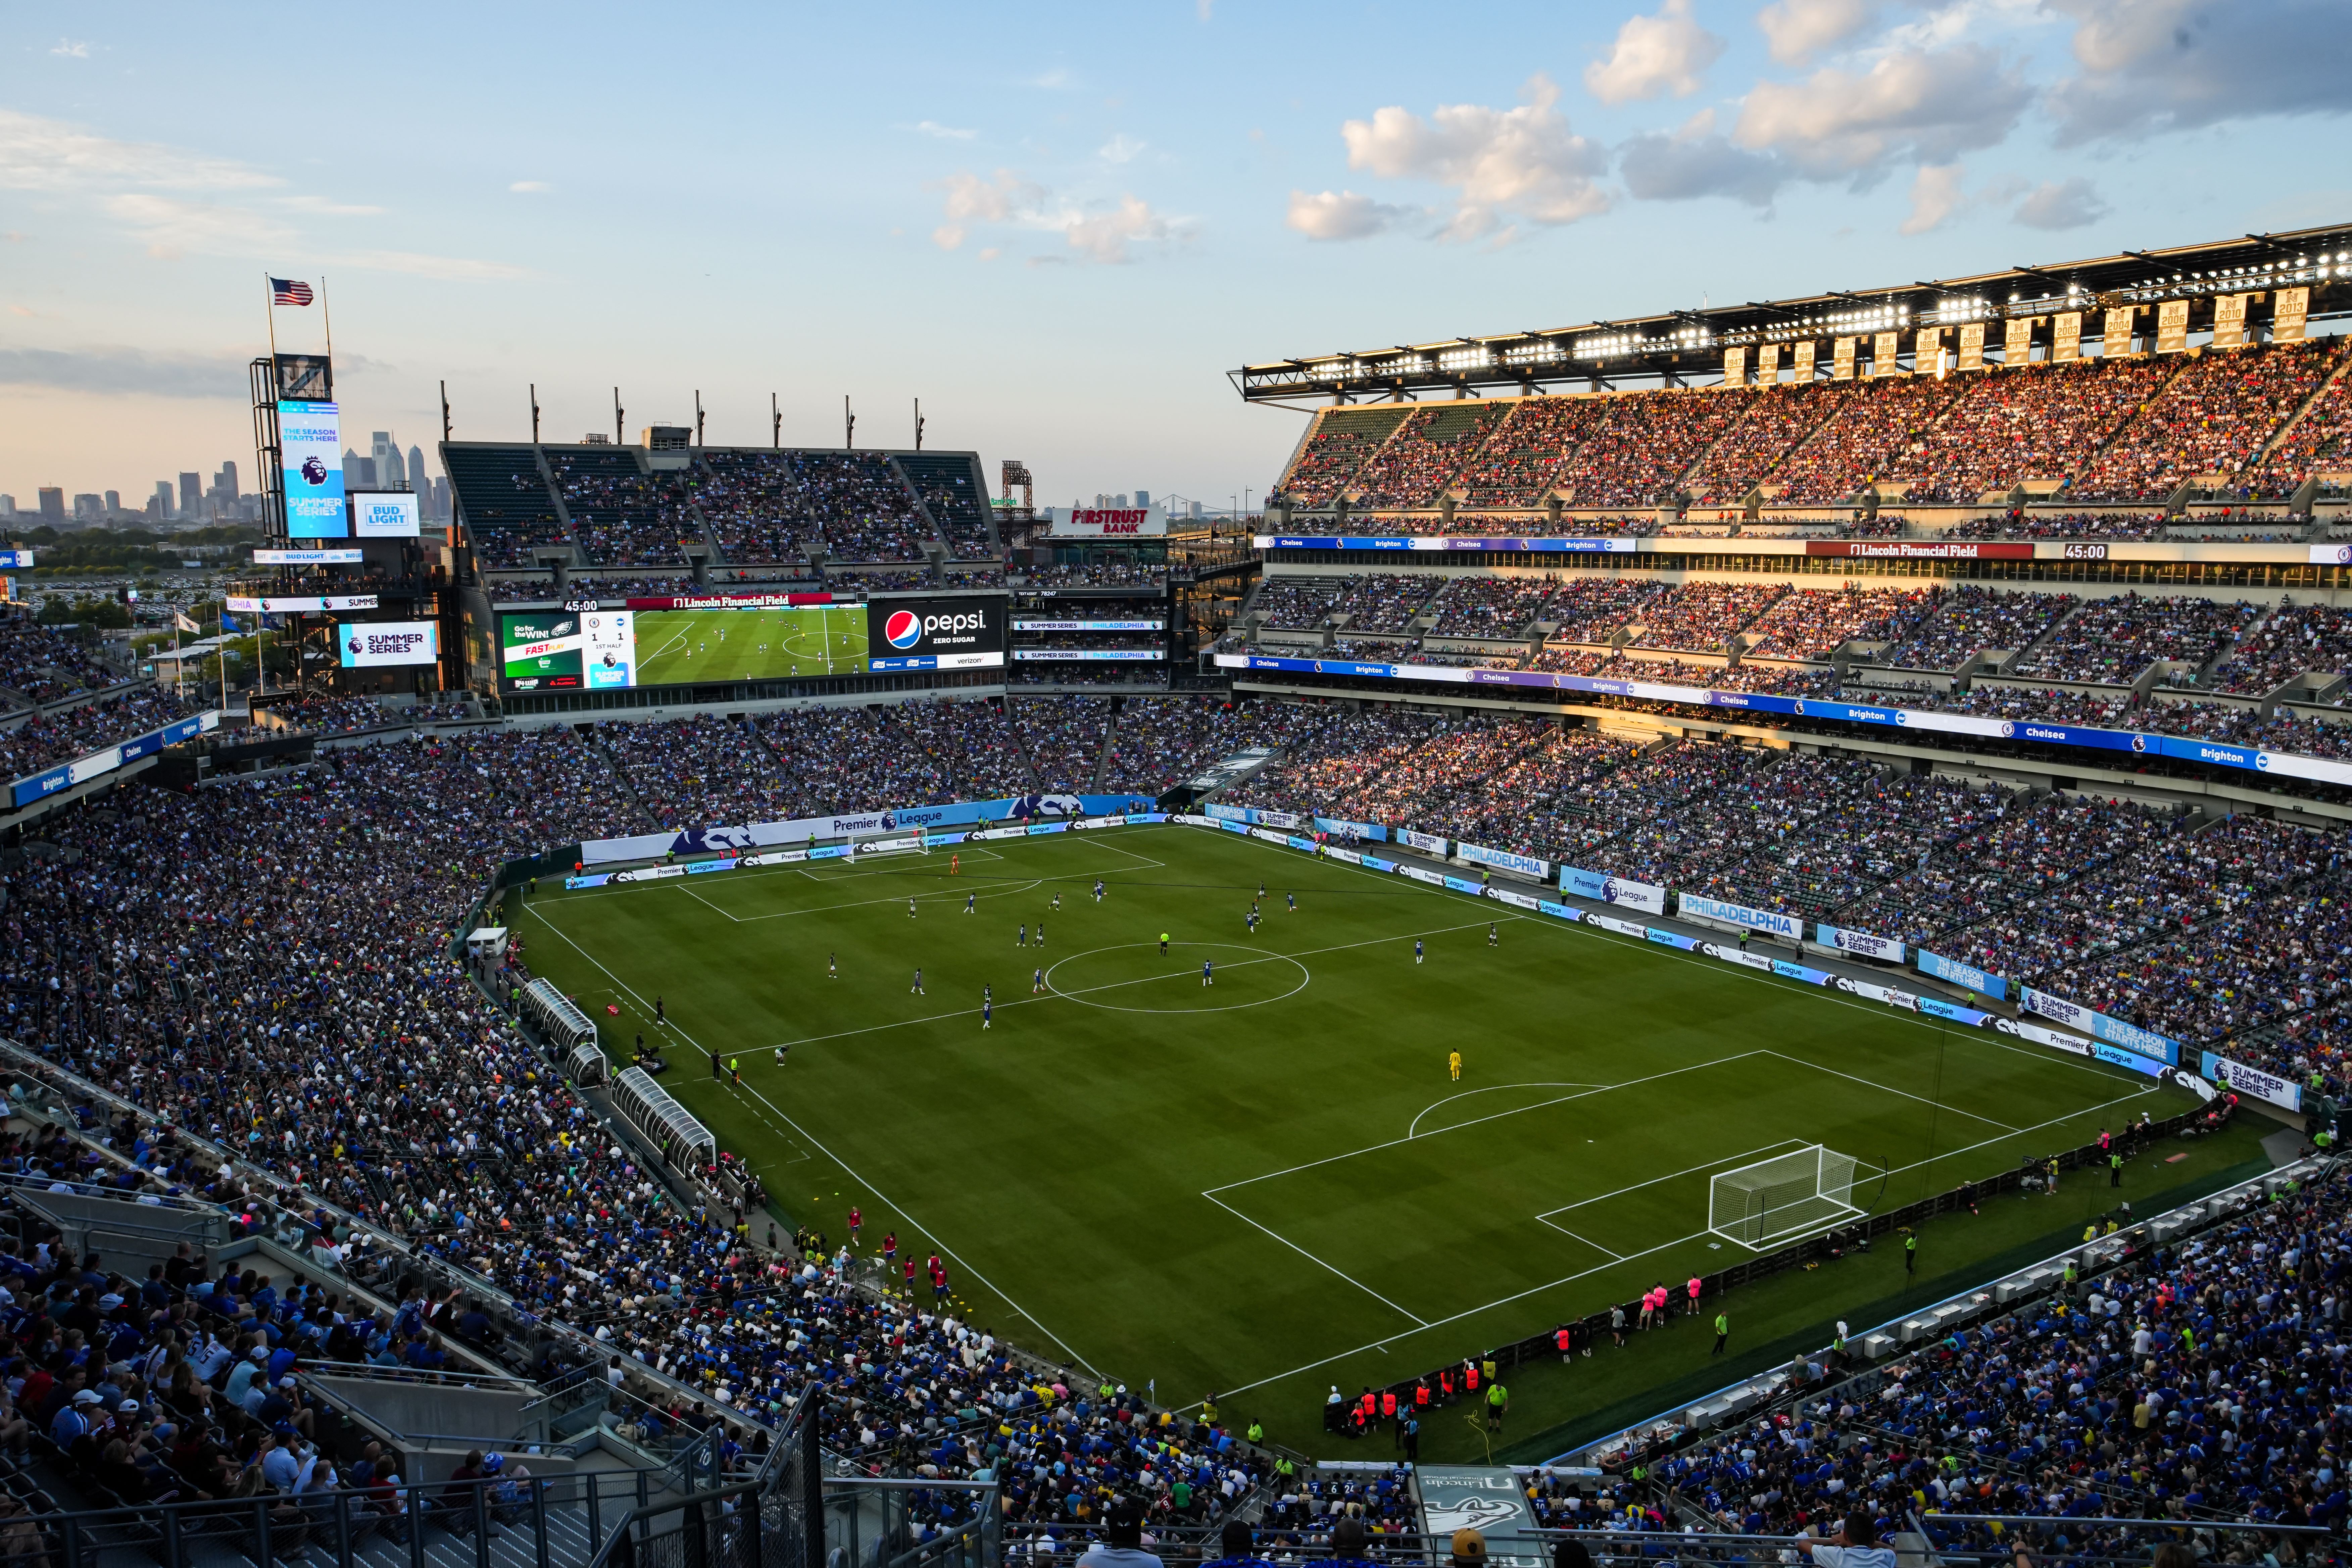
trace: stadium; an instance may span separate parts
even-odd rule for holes
[[[1142,1527],[1161,1561],[1769,1561],[1859,1525],[1917,1563],[2334,1562],[2344,1529],[2346,1178],[2334,1152],[2352,1039],[2352,228],[2337,225],[1740,305],[1240,364],[1239,395],[1308,416],[1259,513],[1213,526],[1153,507],[1038,508],[1023,461],[966,450],[705,446],[698,422],[583,442],[443,439],[454,520],[341,488],[332,357],[271,352],[248,369],[268,527],[217,611],[264,617],[310,664],[277,690],[233,690],[226,657],[127,672],[26,613],[6,618],[9,801],[5,1485],[8,1553],[59,1568],[144,1562],[940,1564],[1066,1562]]]

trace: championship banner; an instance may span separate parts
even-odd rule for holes
[[[1940,374],[1946,367],[1942,363],[1944,327],[1920,327],[1914,333],[1914,370],[1916,374]]]
[[[1792,357],[1792,381],[1799,383],[1809,383],[1813,380],[1816,357],[1816,343],[1810,339],[1796,342]]]
[[[2217,348],[2243,346],[2245,340],[2245,320],[2248,296],[2244,294],[2216,296],[2214,302],[2212,346]]]
[[[2206,1079],[2232,1090],[2294,1111],[2301,1111],[2301,1085],[2208,1051],[2201,1053],[2201,1073]]]
[[[2066,999],[2030,987],[2021,987],[2021,1006],[2090,1035],[2095,1038],[2161,1061],[2166,1066],[2179,1065],[2179,1043],[2124,1020],[2117,1019]]]
[[[1899,374],[1899,332],[1892,331],[1879,332],[1874,336],[1871,373],[1874,379]]]
[[[2066,363],[2080,360],[2082,313],[2074,311],[2060,312],[2053,318],[2053,329],[2050,359],[2053,363]]]
[[[2287,342],[2303,341],[2306,334],[2309,289],[2306,286],[2276,290],[2273,327],[2273,342]]]
[[[2011,318],[2006,322],[2003,352],[2004,364],[2012,368],[2030,363],[2032,337],[2036,317]]]
[[[2158,325],[2155,348],[2158,354],[2182,353],[2186,351],[2189,302],[2184,299],[2161,302],[2158,308]]]
[[[1758,351],[1757,381],[1759,384],[1777,384],[1779,378],[1779,363],[1782,344],[1769,343],[1760,346]]]
[[[1755,909],[1689,892],[1676,892],[1680,913],[1771,933],[1795,943],[1801,941],[1804,922],[1798,917],[1778,911]]]
[[[2109,309],[2105,313],[2102,338],[2102,356],[2110,358],[2130,353],[2137,306],[2126,305]]]
[[[1853,379],[1856,339],[1850,335],[1833,340],[1831,380],[1846,381]]]
[[[1741,346],[1726,349],[1723,362],[1723,384],[1728,385],[1746,385],[1748,348]]]
[[[1958,332],[1958,368],[1963,372],[1982,369],[1984,363],[1983,352],[1987,327],[1982,321],[1961,324]]]
[[[1817,922],[1818,939],[1821,944],[1870,958],[1898,964],[1904,962],[1906,948],[1902,942],[1864,932]]]
[[[1642,883],[1595,871],[1562,867],[1559,873],[1559,888],[1563,892],[1599,902],[1640,910],[1645,913],[1664,915],[1665,889],[1661,886]]]

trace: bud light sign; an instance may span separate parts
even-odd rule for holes
[[[867,607],[868,662],[871,671],[993,668],[1004,665],[1007,600],[995,595],[930,598],[887,597],[870,601]]]

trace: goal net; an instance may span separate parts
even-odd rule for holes
[[[1710,1183],[1709,1231],[1755,1249],[1793,1234],[1823,1229],[1861,1212],[1851,1201],[1855,1159],[1817,1144],[1715,1175]]]

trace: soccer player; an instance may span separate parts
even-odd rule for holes
[[[1266,895],[1266,886],[1262,879],[1257,896],[1261,901]]]
[[[1050,902],[1050,907],[1053,911],[1059,912],[1061,906],[1060,889],[1056,889],[1052,895]]]
[[[1420,938],[1416,938],[1414,947],[1414,959],[1417,966],[1423,962],[1424,951],[1423,942]]]
[[[992,1028],[992,999],[984,997],[982,1009],[983,1029]]]
[[[923,987],[922,970],[920,966],[917,966],[914,971],[913,982],[910,987],[910,993],[921,995],[927,994]]]
[[[1038,923],[1034,942],[1035,946],[1042,948],[1045,943],[1045,928],[1042,920]]]
[[[983,1004],[992,1002],[992,984],[983,984]]]
[[[963,912],[970,914],[976,913],[976,892],[968,892],[966,908]]]
[[[837,953],[829,951],[828,957],[828,979],[837,979]]]
[[[849,1237],[852,1246],[856,1245],[862,1224],[862,1213],[856,1205],[853,1205],[849,1212],[848,1220]]]
[[[663,998],[658,993],[655,1000],[656,1014],[657,1025],[666,1022]]]
[[[1490,921],[1488,936],[1489,947],[1499,945],[1498,927],[1496,922]]]
[[[781,1068],[786,1065],[788,1058],[789,1043],[780,1044],[774,1048],[773,1055],[774,1064]]]
[[[960,853],[951,853],[950,861],[950,876],[960,874]]]
[[[1213,959],[1204,959],[1202,973],[1202,985],[1209,986],[1213,984]]]
[[[883,1254],[886,1265],[895,1264],[898,1249],[898,1238],[894,1229],[887,1233],[883,1244]]]
[[[1458,1081],[1461,1075],[1462,1057],[1458,1048],[1449,1052],[1448,1058],[1449,1077],[1450,1080]]]
[[[910,1255],[904,1263],[904,1279],[905,1288],[911,1300],[915,1286],[915,1279],[917,1266],[915,1259]]]
[[[1297,908],[1295,891],[1287,891],[1286,895],[1288,912],[1295,912]]]
[[[1160,952],[1162,956],[1166,955],[1169,948],[1170,935],[1163,931],[1160,936]]]
[[[910,919],[917,919],[916,900],[910,895],[908,900],[908,912]]]
[[[1042,994],[1045,988],[1045,976],[1042,967],[1033,970],[1033,995]]]
[[[1100,902],[1105,897],[1105,884],[1102,879],[1097,878],[1093,885],[1093,897],[1097,902]]]

